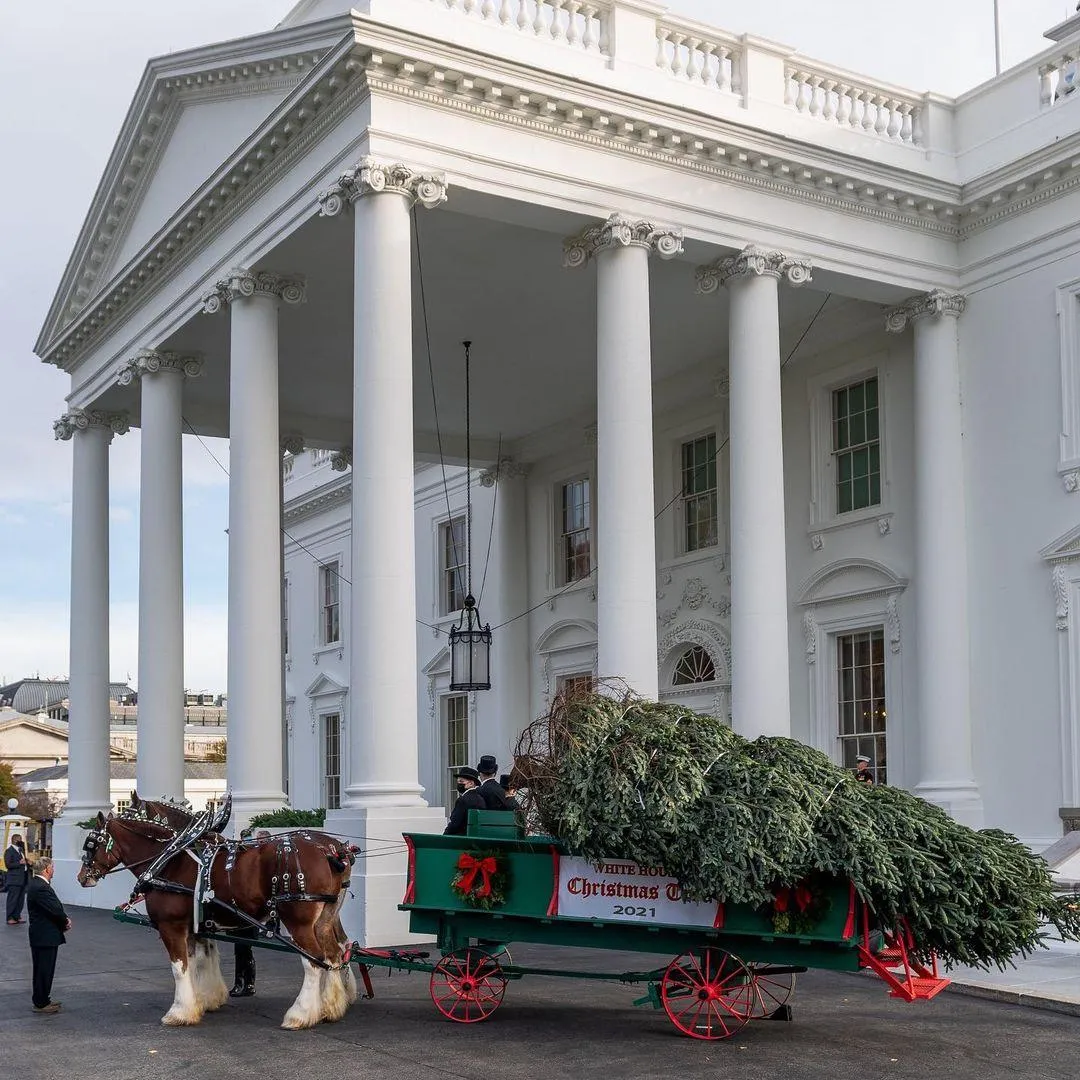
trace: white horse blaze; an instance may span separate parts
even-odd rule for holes
[[[317,1025],[322,1017],[321,985],[323,969],[303,958],[304,979],[302,987],[295,1001],[286,1014],[282,1024],[282,1028],[295,1029],[309,1028]]]
[[[162,1024],[170,1026],[194,1025],[200,1022],[203,1012],[196,994],[193,964],[185,960],[173,960],[171,964],[175,986],[175,994],[172,1006],[162,1019]]]

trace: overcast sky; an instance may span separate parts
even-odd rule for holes
[[[34,358],[31,350],[148,57],[269,29],[291,8],[290,0],[187,0],[173,4],[145,0],[42,0],[1,5],[0,130],[8,164],[0,175],[0,402],[0,680],[67,674],[71,444],[53,442],[51,422],[63,412],[68,378]],[[994,75],[993,0],[908,0],[900,5],[871,0],[678,0],[672,10],[731,31],[757,34],[794,47],[805,55],[919,91],[957,94]],[[225,589],[227,498],[224,475],[201,447],[185,438],[185,500],[186,680],[190,689],[225,690]],[[112,676],[137,679],[138,432],[116,439],[111,457]],[[1001,0],[1005,65],[1010,66],[1048,45],[1041,32],[1071,15],[1076,4],[1062,0]],[[226,447],[214,449],[226,461]]]

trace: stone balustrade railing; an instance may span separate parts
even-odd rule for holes
[[[895,142],[918,146],[923,143],[921,98],[885,84],[878,84],[843,71],[793,57],[785,66],[785,104],[802,114],[843,128],[858,131]]]
[[[725,92],[741,93],[742,47],[737,37],[687,21],[665,19],[657,23],[657,66],[674,77]]]
[[[607,15],[611,5],[609,0],[498,0],[431,0],[436,4],[479,20],[590,52],[607,53]]]

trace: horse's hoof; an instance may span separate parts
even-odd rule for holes
[[[201,1019],[201,1015],[188,1015],[171,1011],[162,1017],[161,1024],[165,1026],[190,1026],[197,1025]]]
[[[281,1025],[282,1029],[297,1030],[302,1030],[316,1026],[319,1022],[318,1018],[311,1018],[300,1016],[291,1016],[287,1013]]]

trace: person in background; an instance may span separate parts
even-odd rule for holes
[[[32,993],[33,1011],[38,1014],[54,1014],[60,1012],[61,1004],[50,999],[59,946],[66,943],[65,932],[71,929],[72,923],[51,885],[54,870],[51,858],[39,857],[36,863],[33,876],[28,888],[29,938],[32,960]]]
[[[444,831],[446,835],[465,835],[467,831],[469,810],[473,809],[482,810],[488,808],[480,789],[480,777],[478,772],[468,767],[462,767],[457,770],[457,789],[459,793],[451,813],[449,821]]]
[[[4,853],[4,863],[6,871],[6,911],[7,925],[17,925],[25,921],[22,917],[22,910],[28,882],[28,867],[26,862],[24,845],[20,834],[13,834],[10,844]]]
[[[854,776],[857,781],[872,785],[875,783],[873,773],[870,767],[871,763],[871,759],[865,755],[858,755],[856,759],[856,767],[854,771]]]
[[[506,794],[496,778],[498,774],[498,764],[495,757],[491,755],[484,755],[480,758],[477,769],[480,779],[479,789],[485,804],[485,808],[489,810],[500,811],[512,810],[513,808],[508,802]]]
[[[230,997],[255,996],[256,965],[252,945],[237,942],[234,946],[234,986],[229,990]],[[253,927],[245,927],[234,931],[235,936],[255,938],[259,932]],[[271,836],[267,829],[259,829],[253,834],[257,845]]]
[[[499,782],[500,786],[503,790],[508,806],[507,808],[520,813],[521,806],[517,798],[517,790],[513,780],[512,774],[502,774],[499,778]]]

